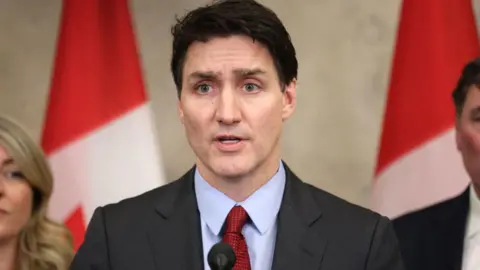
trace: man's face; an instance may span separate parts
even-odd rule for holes
[[[456,124],[456,135],[457,147],[461,153],[466,170],[470,176],[471,180],[475,183],[477,187],[480,187],[480,89],[473,85],[468,91],[462,113]]]
[[[182,90],[178,105],[180,118],[185,128],[188,140],[197,157],[197,164],[200,171],[210,176],[235,179],[249,175],[256,169],[266,166],[278,166],[280,156],[279,141],[284,121],[291,116],[295,107],[296,94],[295,81],[285,87],[285,92],[282,91],[273,60],[267,49],[262,44],[242,35],[223,38],[214,38],[205,43],[196,42],[191,45],[187,53],[183,71]]]

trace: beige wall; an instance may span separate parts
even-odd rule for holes
[[[299,176],[308,182],[361,205],[367,205],[387,84],[400,0],[264,0],[284,21],[291,34],[297,50],[300,65],[299,74],[298,108],[294,117],[286,126],[283,142],[285,159]],[[0,5],[0,113],[6,113],[15,117],[30,127],[33,135],[39,138],[42,124],[53,60],[61,0],[1,0]],[[170,41],[169,28],[175,14],[208,0],[134,0],[132,4],[147,86],[154,106],[159,138],[168,178],[174,179],[192,165],[193,157],[176,116],[175,103],[175,91],[168,68],[170,53]]]

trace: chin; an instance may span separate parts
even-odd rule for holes
[[[220,160],[213,162],[211,167],[213,172],[217,175],[223,178],[237,178],[246,175],[251,172],[252,168],[252,164],[244,160],[238,160],[232,159],[234,160]]]
[[[9,242],[19,236],[18,235],[10,229],[8,228],[4,228],[0,227],[0,243]]]

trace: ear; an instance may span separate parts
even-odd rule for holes
[[[282,120],[285,121],[290,118],[290,117],[293,113],[295,111],[296,105],[296,94],[297,80],[293,79],[291,83],[285,86],[285,89],[283,95],[283,103],[282,116]]]
[[[181,123],[184,124],[184,113],[182,104],[181,99],[178,99],[177,104],[177,109],[180,120]]]

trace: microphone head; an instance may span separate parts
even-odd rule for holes
[[[228,269],[232,269],[236,261],[236,257],[232,247],[228,244],[224,242],[219,242],[213,246],[210,250],[208,254],[207,259],[209,265],[212,270],[218,270],[222,269],[226,270]]]

